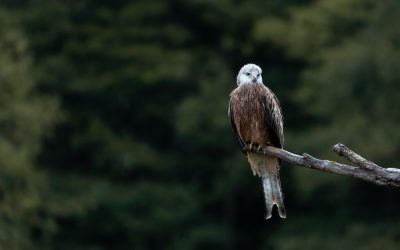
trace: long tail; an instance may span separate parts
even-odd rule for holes
[[[270,157],[251,153],[248,153],[248,159],[251,166],[254,172],[258,174],[262,179],[263,187],[265,198],[267,214],[266,215],[266,220],[272,217],[273,206],[276,205],[278,209],[279,215],[282,218],[286,218],[286,212],[285,207],[283,201],[283,194],[281,188],[280,180],[279,175],[279,162],[277,158]]]

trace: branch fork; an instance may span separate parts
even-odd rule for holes
[[[309,168],[337,174],[361,179],[378,185],[400,187],[400,168],[385,168],[367,160],[344,145],[339,143],[339,144],[334,145],[333,150],[335,153],[353,163],[355,166],[339,163],[329,160],[322,160],[305,153],[301,156],[282,149],[270,146],[267,146],[261,149],[259,148],[247,148],[247,152],[251,152],[276,157],[284,161]]]

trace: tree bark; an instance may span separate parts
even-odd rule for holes
[[[301,156],[282,149],[269,146],[259,150],[255,148],[247,149],[247,151],[276,157],[284,161],[309,168],[352,177],[362,179],[378,185],[400,187],[400,169],[396,168],[383,168],[374,163],[367,160],[342,144],[337,144],[333,146],[333,151],[356,165],[354,166],[338,163],[334,161],[317,159],[306,153]]]

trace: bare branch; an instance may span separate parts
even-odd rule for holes
[[[377,168],[381,168],[381,167],[372,162],[369,161],[359,155],[348,148],[344,145],[339,143],[339,144],[334,145],[333,150],[336,153],[340,156],[344,157],[345,158],[351,162],[356,164],[363,168],[368,169],[372,169],[370,170]]]
[[[333,147],[333,151],[342,156],[351,162],[356,164],[359,166],[354,166],[338,163],[334,161],[317,159],[308,154],[304,153],[302,156],[289,152],[285,150],[269,146],[265,147],[261,151],[254,148],[247,151],[276,157],[284,161],[294,164],[300,165],[309,168],[352,177],[362,179],[378,185],[400,187],[400,169],[394,168],[383,168],[372,162],[365,159],[342,144],[337,144]]]

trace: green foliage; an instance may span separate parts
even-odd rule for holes
[[[10,17],[4,10],[0,9],[0,133],[0,177],[0,226],[1,230],[0,239],[0,249],[32,249],[36,246],[30,237],[33,230],[41,230],[47,222],[40,217],[39,212],[42,208],[43,196],[43,190],[46,186],[46,176],[35,167],[34,160],[40,150],[43,137],[49,134],[49,130],[58,119],[58,104],[55,99],[48,96],[36,94],[36,82],[32,75],[32,67],[31,58],[27,52],[27,41],[18,27],[9,20]]]
[[[340,139],[376,161],[388,161],[396,164],[400,163],[396,156],[399,146],[400,133],[396,127],[399,120],[397,111],[389,107],[399,105],[396,90],[398,79],[399,51],[397,38],[400,32],[392,26],[400,23],[399,12],[400,5],[394,1],[385,1],[385,4],[378,4],[373,1],[357,1],[320,1],[314,5],[304,7],[293,10],[290,20],[278,19],[273,19],[262,21],[259,28],[279,26],[278,31],[293,29],[295,32],[286,33],[286,39],[283,43],[284,48],[289,54],[309,63],[301,74],[302,85],[294,95],[298,105],[307,105],[308,111],[320,123],[313,127],[312,138],[319,138],[304,143],[303,147],[309,148],[317,152],[326,147],[320,147],[323,141],[330,142]],[[266,36],[273,41],[277,41],[283,37],[271,28],[258,32],[256,36]],[[375,144],[380,146],[370,147]]]
[[[396,84],[399,80],[400,51],[399,44],[400,4],[393,0],[332,0],[214,1],[209,0],[97,1],[92,0],[72,1],[27,0],[2,2],[0,16],[0,186],[0,248],[11,249],[323,249],[396,249],[399,243],[399,192],[350,179],[282,164],[282,179],[288,216],[285,221],[275,218],[266,222],[263,218],[264,203],[260,179],[253,177],[245,158],[236,144],[227,116],[228,95],[234,88],[237,71],[244,63],[253,62],[263,67],[263,80],[278,96],[284,110],[286,147],[295,152],[305,152],[336,160],[329,149],[335,142],[343,142],[370,159],[387,166],[399,166],[399,98]]]

